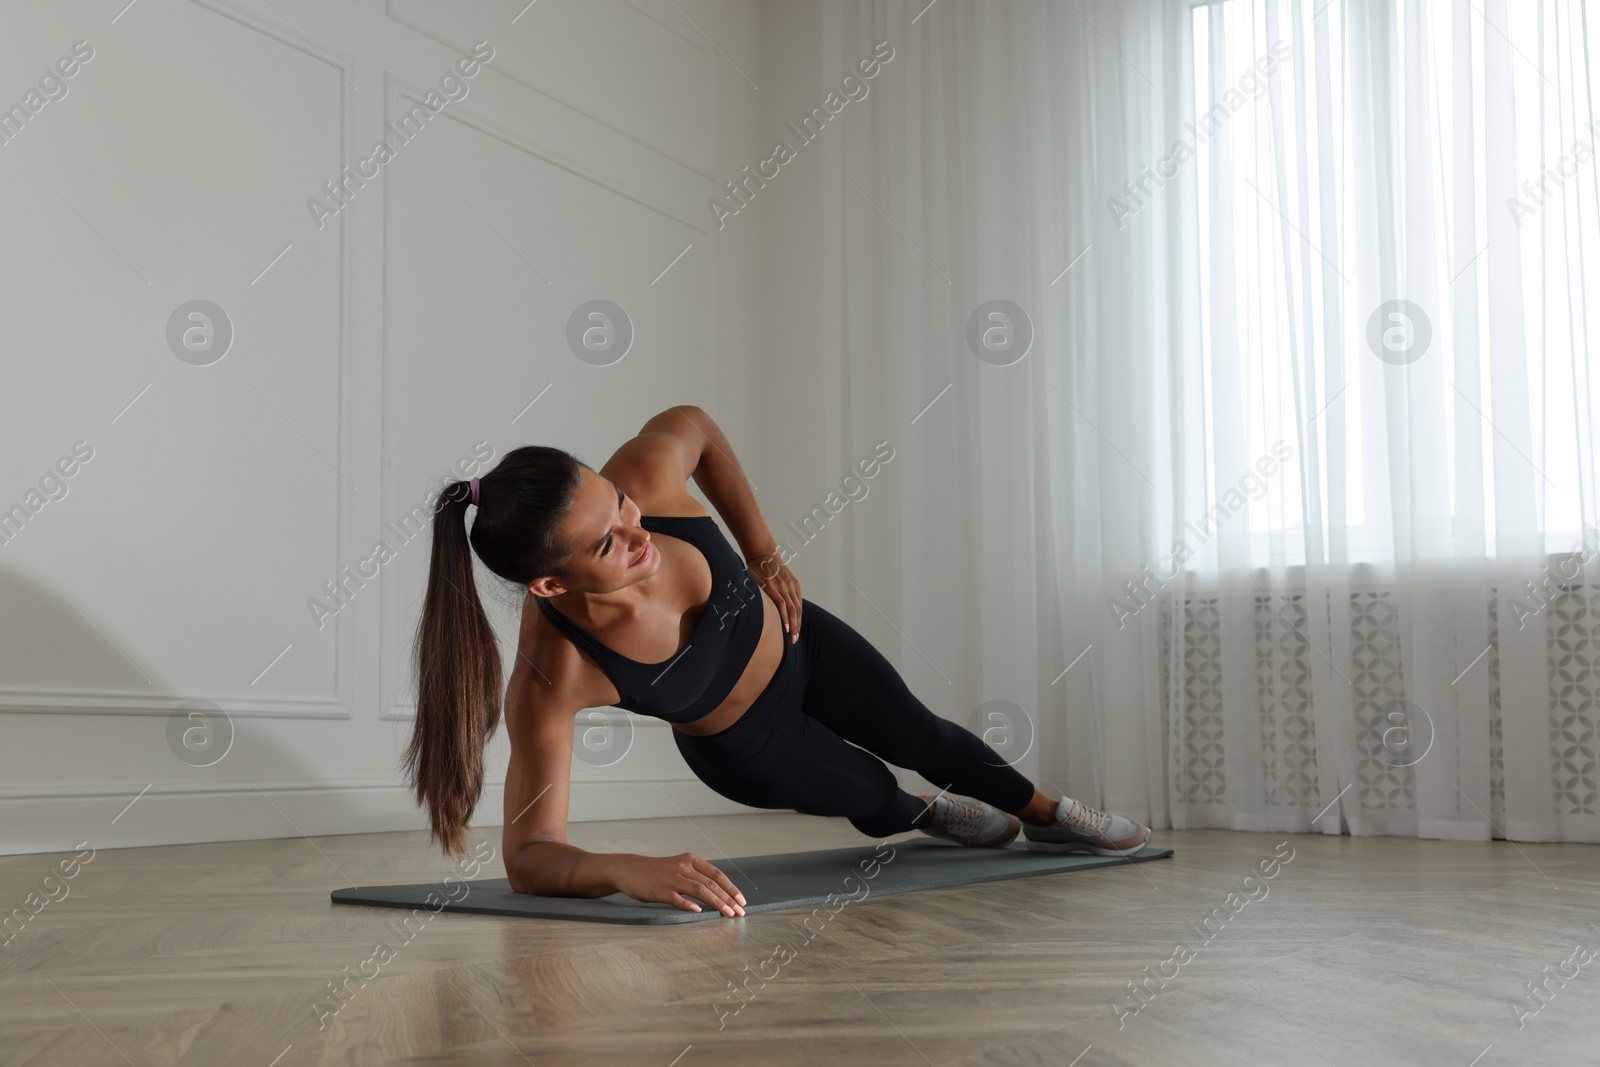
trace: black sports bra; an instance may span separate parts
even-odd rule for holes
[[[617,653],[570,620],[543,597],[538,597],[540,610],[559,629],[599,664],[619,693],[618,707],[671,722],[691,722],[713,711],[733,688],[759,643],[765,619],[761,588],[710,515],[698,516],[640,516],[640,526],[653,532],[662,532],[693,544],[706,558],[712,575],[712,592],[687,645],[671,658],[654,664],[642,663]]]

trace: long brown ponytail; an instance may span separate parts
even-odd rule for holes
[[[556,530],[577,492],[584,463],[563,449],[527,445],[509,452],[479,483],[479,500],[470,535],[464,525],[471,487],[465,481],[452,482],[440,496],[433,511],[432,547],[425,595],[414,644],[417,697],[416,717],[403,765],[418,802],[427,806],[432,836],[447,854],[460,855],[465,851],[466,828],[483,789],[484,747],[500,722],[503,678],[497,641],[476,589],[472,559],[474,551],[492,573],[523,588],[537,576],[564,576],[571,549],[559,541]]]

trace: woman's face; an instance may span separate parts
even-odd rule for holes
[[[593,593],[614,592],[656,573],[660,558],[648,532],[638,525],[641,511],[612,480],[586,468],[580,468],[581,479],[577,495],[560,528],[560,534],[572,548],[566,578],[540,578],[529,584],[531,592],[549,597],[569,590]]]

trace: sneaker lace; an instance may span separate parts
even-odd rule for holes
[[[964,836],[973,836],[978,832],[980,823],[985,813],[983,809],[972,804],[946,797],[948,803],[942,827],[952,833]]]
[[[1062,822],[1068,827],[1089,837],[1099,837],[1110,820],[1110,815],[1092,808],[1074,799],[1074,805]]]

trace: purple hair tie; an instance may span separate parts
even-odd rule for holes
[[[469,480],[471,495],[471,501],[474,505],[478,505],[479,493],[479,478],[475,476]]]

